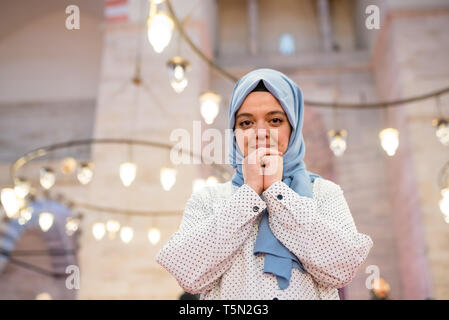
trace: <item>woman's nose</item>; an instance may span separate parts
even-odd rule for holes
[[[258,124],[256,128],[256,137],[258,144],[259,145],[263,145],[267,144],[267,140],[269,143],[270,139],[269,136],[270,132],[269,128],[267,128],[265,124]]]
[[[255,128],[257,132],[255,132],[259,135],[260,134],[267,134],[263,131],[269,131],[269,127],[266,122],[267,121],[261,120],[263,121],[257,121],[256,124]]]

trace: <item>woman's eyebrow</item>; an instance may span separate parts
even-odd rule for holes
[[[280,114],[286,117],[285,112],[277,110],[275,111],[271,111],[266,114],[266,116],[269,116],[275,114]],[[244,116],[253,117],[253,115],[249,113],[241,113],[236,116],[236,122],[239,117]]]
[[[280,114],[285,116],[285,112],[281,111],[277,111],[279,110],[275,111],[272,111],[267,113],[267,115]]]
[[[241,113],[236,116],[236,121],[239,117],[244,116],[252,117],[253,115],[249,113]]]

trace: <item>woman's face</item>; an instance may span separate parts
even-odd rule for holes
[[[274,148],[285,154],[288,146],[289,139],[291,132],[291,126],[285,113],[278,100],[269,92],[258,91],[249,93],[238,110],[236,116],[234,129],[237,143],[245,158],[252,150],[260,147]]]

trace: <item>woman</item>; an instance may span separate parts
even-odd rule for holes
[[[271,69],[258,69],[247,74],[236,83],[232,94],[229,112],[229,127],[235,130],[230,143],[230,160],[236,171],[231,181],[213,186],[208,186],[193,194],[188,201],[179,229],[157,255],[156,261],[173,275],[185,291],[200,295],[200,299],[339,299],[338,289],[348,284],[366,258],[373,244],[370,237],[357,231],[342,190],[337,184],[307,171],[304,163],[305,147],[302,134],[303,114],[304,109],[302,93],[298,86],[282,73]]]

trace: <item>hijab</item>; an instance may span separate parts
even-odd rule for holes
[[[268,91],[279,101],[286,115],[291,126],[291,132],[287,149],[283,156],[283,170],[282,181],[301,196],[313,198],[313,182],[319,175],[307,171],[304,161],[305,151],[305,145],[302,133],[304,107],[302,91],[297,84],[281,72],[271,69],[263,68],[251,71],[237,81],[233,89],[229,111],[229,128],[233,130],[235,123],[235,115],[248,94],[254,91]],[[307,273],[300,260],[285,247],[274,235],[269,227],[268,210],[267,207],[262,213],[262,217],[259,224],[259,228],[253,253],[256,255],[265,253],[264,266],[264,273],[270,273],[276,275],[277,282],[280,289],[285,290],[289,285],[292,268],[296,268],[305,273]],[[238,187],[244,184],[242,165],[244,156],[239,148],[234,134],[231,135],[229,159],[230,163],[236,170],[232,178],[232,184]]]

